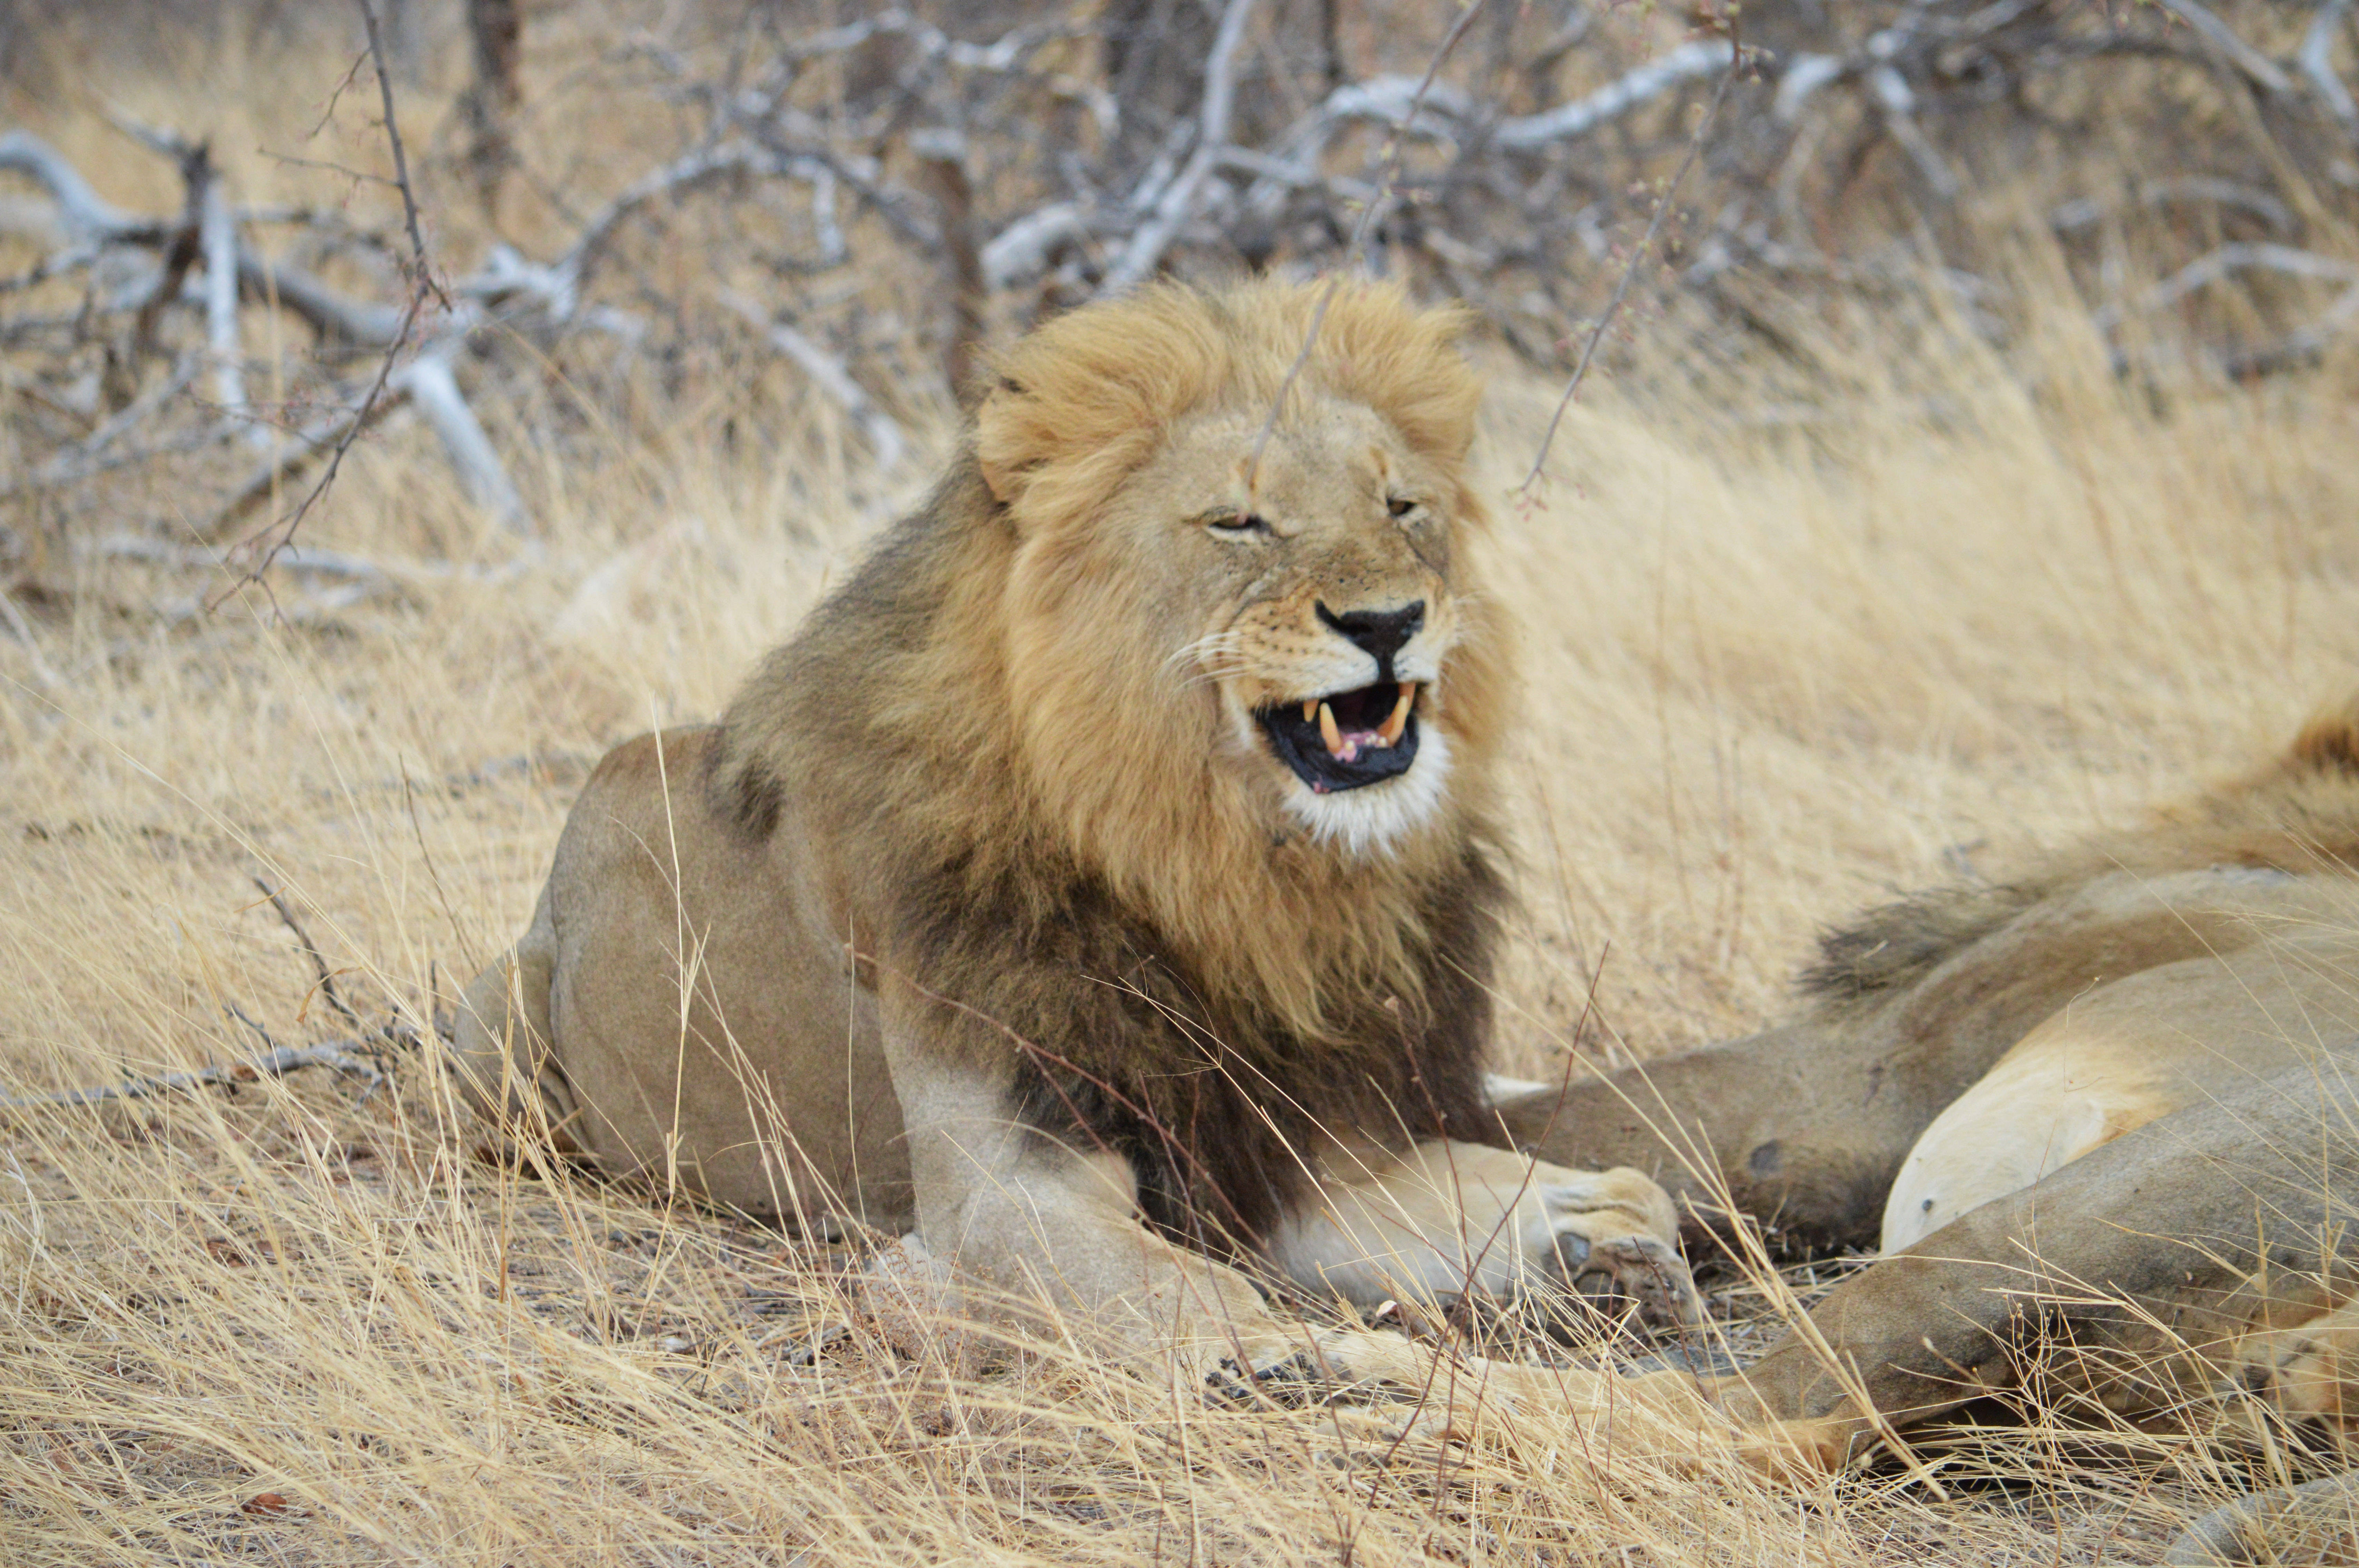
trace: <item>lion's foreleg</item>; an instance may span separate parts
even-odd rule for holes
[[[1626,1411],[1643,1421],[1661,1401],[1604,1374],[1552,1372],[1440,1355],[1397,1334],[1361,1329],[1322,1330],[1277,1317],[1245,1273],[1161,1239],[1141,1224],[1134,1180],[1125,1159],[1024,1123],[1014,1113],[1011,1075],[960,1041],[926,1040],[888,996],[885,1046],[906,1120],[921,1247],[919,1287],[904,1295],[962,1315],[1038,1325],[1123,1356],[1137,1372],[1218,1398],[1324,1398],[1340,1393],[1411,1405],[1417,1425],[1466,1432],[1489,1413],[1543,1408],[1569,1413]],[[1682,1379],[1666,1392],[1682,1423],[1708,1415]]]
[[[1569,1292],[1596,1300],[1635,1302],[1649,1319],[1673,1327],[1700,1321],[1701,1306],[1677,1248],[1678,1223],[1668,1195],[1652,1179],[1627,1168],[1592,1173],[1567,1170],[1500,1149],[1433,1140],[1403,1153],[1332,1154],[1323,1161],[1316,1194],[1280,1229],[1271,1247],[1273,1262],[1307,1287],[1334,1291],[1364,1309],[1391,1297],[1432,1299],[1475,1295],[1504,1301]]]
[[[1944,1103],[1884,1069],[1888,1040],[1799,1023],[1569,1085],[1527,1087],[1500,1098],[1495,1104],[1503,1141],[1560,1167],[1582,1171],[1630,1166],[1661,1183],[1690,1223],[1719,1228],[1730,1210],[1775,1221],[1785,1237],[1806,1248],[1873,1243],[1889,1183],[1914,1140]]]
[[[910,1018],[923,1009],[887,999],[884,1044],[907,1132],[919,1237],[928,1251],[962,1283],[969,1308],[985,1315],[1023,1317],[1046,1308],[1146,1366],[1176,1354],[1182,1364],[1211,1374],[1225,1359],[1251,1371],[1264,1359],[1283,1360],[1294,1351],[1252,1283],[1234,1269],[1173,1247],[1142,1225],[1132,1169],[1121,1155],[1025,1123],[1017,1118],[1011,1065],[983,1054],[969,1037],[932,1038]]]

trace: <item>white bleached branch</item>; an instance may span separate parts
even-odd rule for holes
[[[239,282],[238,243],[221,169],[208,159],[204,165],[199,204],[199,240],[205,270],[204,305],[215,402],[225,417],[241,421],[248,418],[238,314]],[[249,441],[267,442],[267,433],[250,423],[245,427]]]
[[[2158,0],[2163,9],[2185,24],[2216,52],[2261,88],[2279,95],[2291,92],[2292,83],[2277,63],[2245,40],[2215,15],[2195,0]]]
[[[1014,221],[982,247],[980,254],[985,282],[995,290],[1006,288],[1046,271],[1056,251],[1088,235],[1088,224],[1082,209],[1075,202],[1062,201],[1049,204]]]
[[[82,241],[152,237],[161,232],[163,225],[128,214],[104,201],[70,162],[33,134],[19,130],[0,135],[0,169],[22,173],[41,185],[52,200],[72,239]]]
[[[1502,122],[1493,132],[1493,140],[1504,148],[1527,149],[1584,135],[1627,114],[1674,87],[1710,77],[1727,65],[1727,47],[1715,42],[1697,41],[1680,46],[1629,71],[1597,91],[1550,110]]]
[[[2314,15],[2296,55],[2297,64],[2328,110],[2350,135],[2359,139],[2359,105],[2332,68],[2331,55],[2335,33],[2348,13],[2352,0],[2324,0]]]
[[[175,1091],[276,1078],[302,1068],[322,1066],[363,1078],[373,1087],[384,1082],[383,1069],[363,1054],[363,1043],[356,1040],[332,1040],[310,1045],[277,1047],[252,1058],[192,1070],[155,1075],[121,1083],[48,1094],[0,1097],[0,1109],[82,1107],[120,1100],[142,1099]],[[396,1044],[414,1044],[414,1034],[405,1028]],[[392,1031],[380,1031],[380,1034],[391,1038]]]
[[[511,532],[527,535],[532,531],[529,517],[493,445],[458,387],[451,364],[462,344],[455,334],[432,343],[387,378],[386,393],[405,394],[434,430],[472,498]]]
[[[2266,243],[2243,243],[2223,245],[2192,262],[2147,294],[2140,304],[2148,310],[2166,308],[2197,290],[2222,281],[2240,271],[2260,270],[2326,281],[2359,283],[2359,265],[2289,246]]]
[[[1228,0],[1207,64],[1195,150],[1104,278],[1100,293],[1112,296],[1136,287],[1153,273],[1183,226],[1193,217],[1201,189],[1212,174],[1228,141],[1234,102],[1235,56],[1256,0]]]

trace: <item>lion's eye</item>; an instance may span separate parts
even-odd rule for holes
[[[1396,494],[1387,497],[1386,505],[1389,515],[1396,519],[1404,518],[1419,509],[1420,503],[1413,498]]]
[[[1205,519],[1207,526],[1214,532],[1231,535],[1266,535],[1272,532],[1267,521],[1258,514],[1232,512],[1214,514]]]

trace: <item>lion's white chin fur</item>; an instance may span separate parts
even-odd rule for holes
[[[1441,805],[1452,761],[1447,736],[1438,726],[1428,726],[1421,730],[1416,759],[1407,772],[1376,784],[1336,793],[1316,793],[1289,772],[1287,776],[1286,809],[1314,841],[1356,859],[1371,859],[1385,853],[1402,838],[1431,819]]]

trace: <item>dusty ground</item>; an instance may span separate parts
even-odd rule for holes
[[[855,1330],[805,1365],[796,1349],[843,1314],[842,1259],[638,1191],[493,1163],[422,1051],[387,1048],[382,1085],[336,1072],[0,1119],[0,1559],[13,1564],[802,1563],[2046,1563],[2138,1560],[2190,1510],[2242,1484],[2245,1461],[2172,1438],[2116,1464],[2049,1426],[1960,1449],[1948,1498],[1879,1472],[1799,1497],[1540,1418],[1480,1451],[1389,1446],[1351,1411],[1243,1412],[1180,1406],[1053,1347],[960,1379]],[[1863,396],[1797,411],[1731,373],[1667,364],[1593,384],[1538,500],[1511,498],[1551,392],[1501,365],[1487,434],[1500,531],[1495,584],[1525,622],[1527,739],[1518,779],[1521,891],[1499,1065],[1535,1076],[1649,1056],[1747,1028],[1773,1013],[1817,926],[1893,890],[1963,873],[2234,770],[2359,679],[2359,435],[2347,364],[2244,388],[2117,383],[2077,308],[2058,304],[1999,354],[1935,329],[1904,352],[1849,336]],[[96,564],[36,611],[33,643],[0,649],[0,1089],[24,1095],[241,1057],[277,1044],[351,1035],[257,879],[285,895],[363,1019],[426,1025],[430,996],[520,929],[571,795],[601,749],[648,726],[711,715],[756,654],[787,633],[926,466],[874,483],[824,413],[732,445],[710,418],[618,435],[601,463],[534,475],[549,546],[517,559],[456,499],[420,432],[397,428],[357,453],[315,538],[394,562],[444,556],[468,567],[297,626],[249,591],[211,614],[165,622],[151,605],[192,585]],[[1740,1281],[1720,1302],[1738,1348],[1759,1344],[1770,1303]]]

